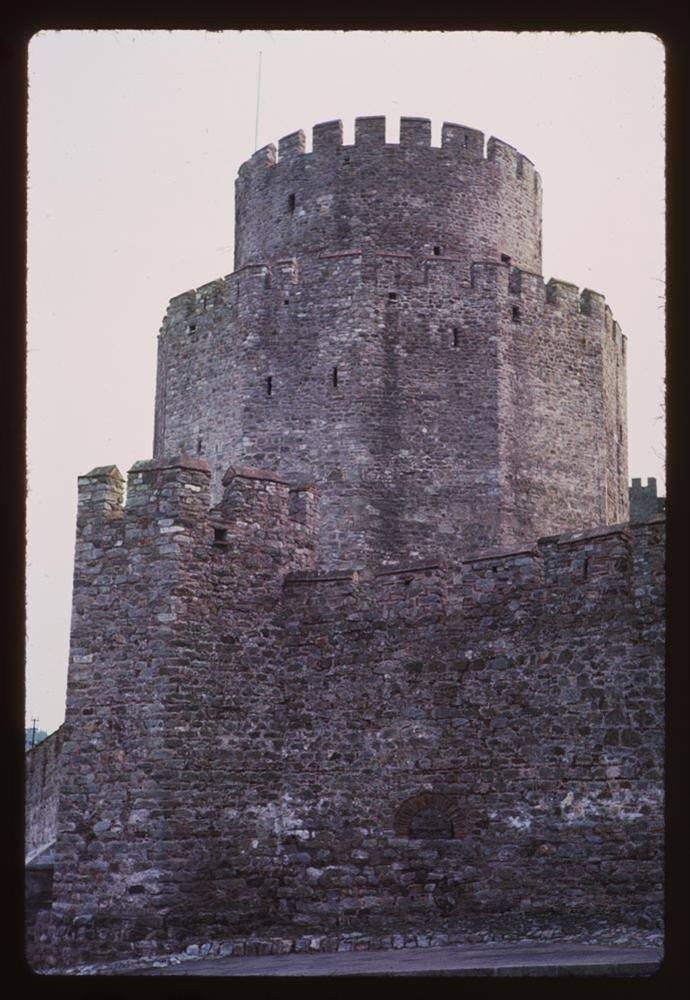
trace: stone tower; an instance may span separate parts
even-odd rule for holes
[[[154,456],[184,453],[206,458],[212,469],[214,499],[220,499],[220,478],[231,463],[275,469],[291,483],[315,482],[320,496],[318,559],[332,569],[356,561],[425,558],[443,548],[451,556],[524,542],[542,534],[625,520],[628,511],[625,391],[625,339],[600,294],[541,277],[541,181],[531,161],[508,145],[475,130],[444,123],[441,148],[432,147],[429,120],[402,118],[399,144],[386,143],[384,118],[357,118],[354,145],[343,145],[339,120],[314,126],[311,153],[300,130],[260,150],[240,168],[236,186],[235,272],[172,300],[160,334]]]

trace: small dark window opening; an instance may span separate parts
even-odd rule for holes
[[[272,393],[272,376],[268,376],[266,379],[266,392],[269,397]]]
[[[460,332],[458,327],[453,327],[452,333],[453,335],[453,347],[458,347],[459,343],[459,332]]]
[[[468,138],[467,134],[464,134],[463,137],[463,143],[464,147],[467,147],[468,145]]]
[[[389,292],[388,295],[388,299],[391,301],[396,301],[397,299],[397,294],[394,292]]]
[[[131,885],[128,890],[129,894],[143,894],[145,891],[145,887],[142,885]]]
[[[284,299],[284,305],[289,305],[290,300],[288,295]]]
[[[202,455],[203,443],[202,437],[198,437],[197,442],[197,447],[196,449],[197,455]]]
[[[288,197],[288,208],[291,215],[295,211],[295,194],[291,193]]]
[[[189,324],[189,333],[194,333],[196,330],[196,323],[192,322],[190,323]]]
[[[509,255],[505,254],[501,254],[500,256],[501,262],[508,263],[512,262],[511,261],[511,257]]]
[[[222,545],[227,544],[227,535],[228,529],[224,528],[220,528],[216,527],[218,528],[214,528],[214,544],[218,545]]]
[[[332,372],[332,382],[334,387],[338,387],[338,370],[337,366],[334,366]]]
[[[440,246],[437,245],[433,247],[433,255],[436,256],[440,256],[441,250]]]
[[[517,306],[512,306],[512,321],[518,324],[521,320],[520,308]]]
[[[583,569],[583,579],[586,580],[588,579],[589,571],[589,559],[587,556],[584,560]]]

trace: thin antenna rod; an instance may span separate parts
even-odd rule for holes
[[[255,130],[255,134],[254,151],[256,152],[258,145],[259,106],[260,98],[261,69],[262,54],[259,50],[257,85],[256,107]]]

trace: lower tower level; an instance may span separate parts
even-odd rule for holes
[[[251,265],[171,301],[159,340],[154,456],[182,453],[209,461],[215,500],[220,496],[222,475],[230,464],[274,469],[292,484],[314,483],[320,498],[316,559],[324,566],[425,557],[443,551],[452,556],[522,543],[540,535],[626,520],[628,511],[625,382],[625,340],[602,296],[560,281],[548,281],[500,261],[473,262],[360,249]]]

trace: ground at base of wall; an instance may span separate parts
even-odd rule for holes
[[[137,970],[139,975],[238,977],[383,976],[392,977],[425,976],[562,976],[585,975],[630,977],[654,975],[659,970],[662,954],[660,948],[566,944],[527,944],[457,945],[453,946],[343,953],[295,954],[284,956],[217,958],[192,961],[175,966]]]
[[[438,974],[517,975],[524,969],[531,969],[526,974],[569,974],[572,968],[578,974],[652,974],[662,958],[663,934],[659,931],[636,931],[620,928],[587,935],[561,935],[556,931],[542,931],[539,939],[508,941],[486,935],[472,935],[473,940],[453,941],[451,935],[415,933],[393,934],[386,938],[373,938],[359,934],[343,935],[339,938],[311,935],[295,938],[250,938],[192,944],[182,953],[131,958],[103,963],[56,967],[34,967],[36,972],[47,975],[338,975],[386,973],[391,975],[426,974],[439,967]],[[367,955],[360,972],[351,964]],[[380,956],[381,962],[371,962],[372,956]],[[415,960],[404,957],[413,953],[418,956]]]

